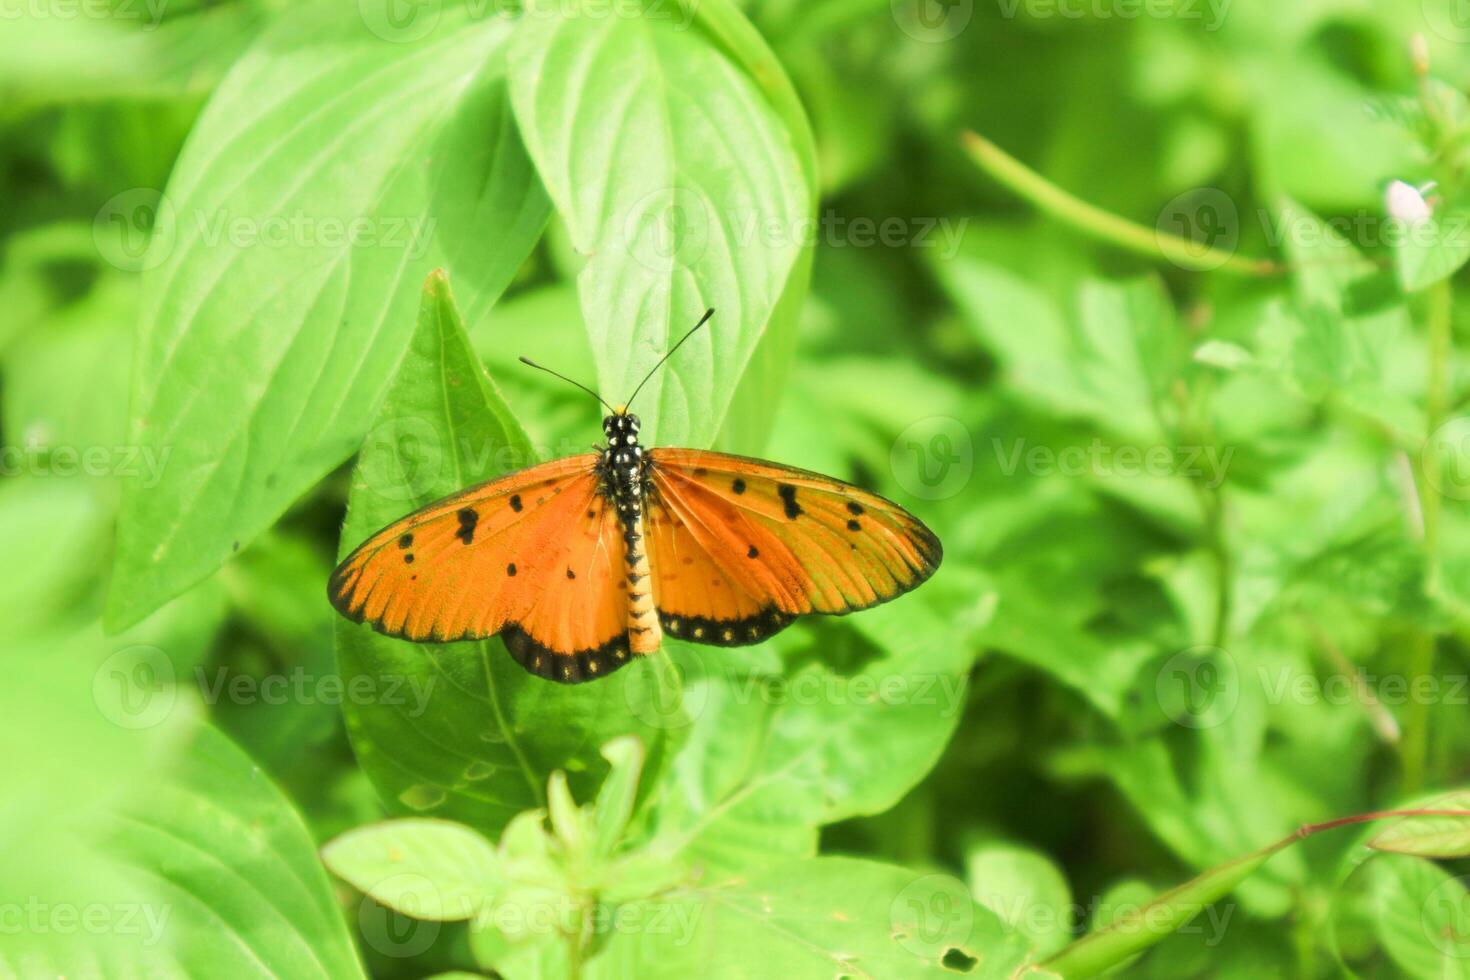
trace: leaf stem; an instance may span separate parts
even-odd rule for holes
[[[1097,239],[1138,254],[1163,260],[1192,271],[1220,270],[1243,276],[1264,277],[1282,274],[1285,268],[1275,261],[1245,257],[1211,246],[1205,246],[1169,232],[1146,227],[1106,211],[1065,191],[978,134],[967,130],[960,138],[966,153],[985,173],[1044,212]]]
[[[1452,351],[1452,288],[1448,277],[1432,285],[1427,291],[1428,362],[1427,370],[1426,421],[1426,440],[1431,440],[1444,422],[1449,410],[1449,367]],[[1426,442],[1425,451],[1421,453],[1424,475],[1429,485],[1421,487],[1427,572],[1426,589],[1432,597],[1438,590],[1438,553],[1442,497],[1440,491],[1440,458]]]
[[[1452,289],[1448,277],[1430,286],[1425,292],[1428,342],[1425,433],[1416,474],[1423,532],[1424,592],[1432,600],[1441,592],[1439,550],[1441,534],[1442,492],[1441,460],[1434,439],[1449,412],[1449,365],[1452,353]],[[1423,698],[1411,698],[1406,708],[1404,735],[1401,745],[1402,784],[1405,792],[1413,793],[1423,785],[1427,766],[1429,710]],[[1436,637],[1429,629],[1416,629],[1409,646],[1406,667],[1408,689],[1416,690],[1419,678],[1433,674]]]
[[[568,966],[568,980],[581,980],[583,972],[585,935],[585,918],[580,906],[574,914],[573,929],[566,934],[569,945]]]

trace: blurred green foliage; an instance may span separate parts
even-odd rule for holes
[[[1470,745],[1470,380],[1462,268],[1470,254],[1470,28],[1454,0],[832,0],[330,3],[32,0],[0,7],[0,605],[6,627],[0,737],[10,779],[0,818],[0,976],[120,975],[756,977],[1118,975],[1148,977],[1470,977],[1470,896],[1458,817],[1289,836],[1299,826],[1404,806],[1463,809]],[[581,451],[599,432],[591,400],[514,360],[525,352],[618,398],[706,305],[721,312],[639,403],[656,441],[739,450],[850,479],[905,504],[943,538],[944,568],[913,596],[848,619],[801,623],[766,644],[731,651],[682,645],[594,684],[560,688],[519,672],[497,641],[428,648],[381,639],[335,617],[322,592],[337,556],[414,505],[527,461]]]

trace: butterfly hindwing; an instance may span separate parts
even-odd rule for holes
[[[698,450],[657,449],[649,451],[651,480],[649,544],[656,600],[665,630],[674,636],[726,646],[758,642],[805,613],[841,614],[867,608],[911,590],[932,575],[942,557],[939,541],[919,520],[898,505],[846,483],[822,475],[759,460]]]
[[[378,532],[349,555],[329,580],[329,598],[340,612],[385,634],[417,641],[448,641],[486,637],[501,632],[511,654],[530,671],[558,681],[571,682],[601,677],[627,662],[627,599],[620,567],[624,547],[615,516],[601,493],[594,454],[584,454],[535,466],[468,489],[427,506]]]

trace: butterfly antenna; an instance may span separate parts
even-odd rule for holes
[[[659,360],[640,383],[625,404],[630,407],[645,384],[681,346],[711,318],[715,312],[713,308],[709,308],[695,325]]]
[[[549,368],[535,362],[522,355],[518,360],[531,367],[548,373],[578,388],[591,395],[605,406],[611,414],[617,414],[616,410],[603,399],[599,394],[588,387]]]

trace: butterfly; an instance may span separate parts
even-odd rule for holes
[[[640,446],[640,419],[625,407],[615,409],[588,387],[524,358],[520,359],[597,397],[610,413],[603,420],[605,448],[536,465],[465,489],[415,511],[372,535],[345,558],[329,579],[328,597],[339,613],[389,636],[439,643],[500,635],[513,658],[533,674],[565,684],[594,680],[659,649],[663,635],[719,647],[760,643],[805,614],[844,614],[881,604],[916,587],[933,575],[943,556],[939,540],[921,521],[895,503],[831,477],[771,462],[711,451]],[[710,309],[639,384],[627,406],[659,367],[714,314]]]

